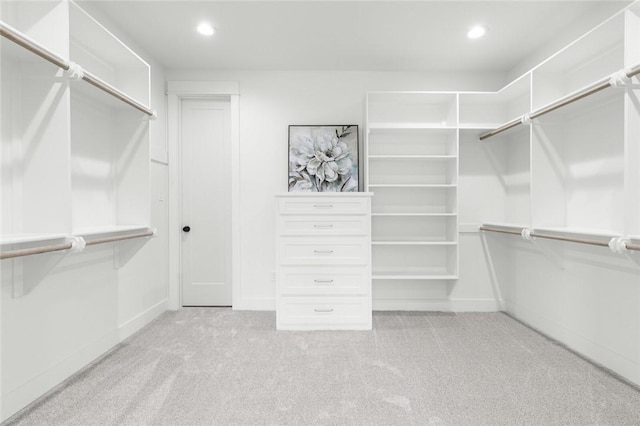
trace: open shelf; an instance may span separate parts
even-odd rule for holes
[[[150,88],[150,68],[147,63],[103,26],[99,23],[74,2],[72,0],[69,4],[69,12],[70,60],[79,64],[85,69],[112,86],[122,91],[145,106],[149,106]],[[94,93],[105,101],[109,101],[110,96],[88,84],[79,82],[83,87],[87,87]],[[131,108],[125,104],[119,102],[123,108]]]
[[[369,157],[396,155],[455,156],[457,154],[456,133],[455,129],[440,130],[436,129],[381,129],[369,128],[367,139],[367,145]]]
[[[10,234],[8,235],[3,235],[0,241],[0,246],[9,246],[14,245],[48,241],[64,239],[69,236],[65,234],[16,234],[12,235]]]
[[[433,185],[452,185],[457,183],[457,162],[455,158],[446,157],[432,158],[433,157],[410,158],[394,157],[382,158],[370,157],[369,162],[369,185],[384,184],[410,184]]]
[[[437,129],[447,129],[454,130],[457,128],[455,126],[451,126],[444,123],[402,123],[403,124],[396,123],[392,123],[374,122],[369,124],[369,129],[376,130],[378,129],[383,130],[414,130]]]
[[[420,217],[454,217],[458,215],[455,213],[431,213],[409,212],[399,212],[395,213],[372,213],[372,216],[387,217],[413,217],[411,216]]]
[[[374,241],[384,242],[386,241],[409,242],[430,242],[435,243],[456,242],[458,237],[457,228],[457,219],[455,215],[447,216],[415,216],[391,215],[389,216],[374,216],[372,219],[372,237]]]
[[[380,276],[387,276],[391,275],[398,276],[453,276],[457,275],[457,248],[455,244],[452,245],[372,245],[373,275]]]
[[[457,95],[453,93],[403,92],[370,92],[367,96],[368,128],[422,129],[437,128],[454,128],[457,124]]]
[[[370,155],[368,159],[430,159],[434,160],[451,159],[455,159],[458,157],[454,155]]]
[[[457,245],[457,242],[445,241],[446,242],[423,241],[373,241],[372,244],[375,245],[422,245],[445,246],[452,246]]]
[[[451,188],[402,188],[384,187],[376,189],[372,207],[372,213],[454,213],[457,209],[457,200],[456,191]]]
[[[113,235],[121,233],[129,233],[135,231],[144,231],[150,228],[148,225],[118,225],[116,226],[106,226],[86,228],[79,228],[74,230],[73,234],[76,236],[89,237],[87,236],[109,235]]]
[[[459,276],[451,274],[441,273],[432,271],[428,271],[417,269],[416,270],[404,271],[389,269],[391,270],[373,270],[372,280],[457,280]]]
[[[454,184],[370,184],[369,187],[372,188],[454,188],[458,186]]]
[[[530,111],[531,107],[530,102],[530,75],[526,74],[497,92],[483,93],[460,93],[460,128],[473,129],[493,129],[514,118],[519,117]]]

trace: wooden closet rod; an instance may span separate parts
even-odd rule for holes
[[[53,245],[43,246],[31,248],[1,252],[0,255],[0,260],[32,255],[51,252],[58,251],[67,250],[72,248],[72,243],[64,243]]]
[[[546,233],[540,233],[535,231],[531,231],[529,235],[533,237],[547,239],[557,240],[561,241],[572,242],[597,246],[608,247],[608,241],[595,240],[586,238],[582,238],[570,237],[559,235],[554,235]]]
[[[106,243],[119,241],[137,238],[140,238],[152,236],[154,234],[153,230],[150,230],[142,232],[108,237],[99,238],[86,241],[87,246]]]
[[[609,242],[607,241],[586,238],[570,237],[562,235],[538,232],[532,229],[528,234],[532,237],[555,240],[578,243],[598,246],[609,247]],[[517,235],[522,235],[522,230],[527,228],[521,228],[520,231],[500,228],[491,226],[484,225],[479,227],[480,231],[484,231]],[[628,250],[640,251],[640,244],[625,242],[624,245]]]
[[[74,246],[72,242],[22,249],[0,252],[0,260],[38,254],[71,249]],[[126,234],[109,237],[98,238],[86,241],[85,245],[87,246],[131,239],[138,238],[149,237],[154,235],[154,230],[150,229],[149,230],[142,232]]]
[[[46,60],[66,71],[71,68],[71,63],[24,34],[2,21],[0,21],[0,35]],[[124,102],[151,117],[155,116],[154,111],[117,89],[98,77],[83,69],[82,81],[83,80]]]
[[[611,76],[607,76],[575,92],[565,96],[555,101],[550,104],[530,112],[530,113],[512,120],[493,130],[486,132],[479,136],[479,140],[481,141],[517,126],[525,122],[524,118],[534,119],[596,93],[614,85]],[[621,73],[628,78],[632,78],[640,73],[640,63],[630,68],[622,70]]]
[[[492,232],[510,234],[517,235],[521,235],[522,231],[522,228],[520,231],[504,229],[500,228],[491,227],[484,225],[479,228],[479,229],[483,231],[487,231]]]
[[[38,43],[24,34],[15,29],[4,22],[0,20],[0,35],[39,56],[44,59],[65,70],[69,70],[69,63],[61,57]]]

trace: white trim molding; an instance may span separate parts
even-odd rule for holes
[[[241,305],[240,236],[240,175],[239,86],[238,82],[222,81],[168,81],[167,86],[168,116],[168,144],[170,209],[169,216],[169,256],[170,260],[169,269],[169,293],[168,308],[175,311],[181,307],[181,279],[182,275],[181,266],[182,262],[181,249],[181,204],[180,185],[181,167],[179,143],[180,139],[180,104],[183,99],[225,99],[230,101],[231,151],[230,177],[231,185],[231,232],[232,236],[231,247],[231,262],[232,304],[234,308]]]
[[[187,97],[194,96],[198,97],[205,96],[236,95],[240,95],[238,82],[223,81],[219,82],[213,81],[169,81],[167,84],[167,95],[174,95],[180,97]]]

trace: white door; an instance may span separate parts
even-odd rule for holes
[[[230,173],[230,106],[228,101],[198,100],[183,100],[181,105],[182,213],[182,306],[231,306],[232,301],[231,278]]]

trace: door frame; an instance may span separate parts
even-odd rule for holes
[[[182,200],[181,193],[182,159],[180,146],[181,121],[181,100],[194,99],[230,101],[230,182],[231,262],[232,308],[236,309],[241,304],[240,277],[240,198],[239,187],[240,183],[239,166],[240,153],[239,146],[239,86],[236,82],[194,81],[167,81],[167,122],[169,190],[169,287],[168,291],[169,309],[178,311],[182,306]]]

